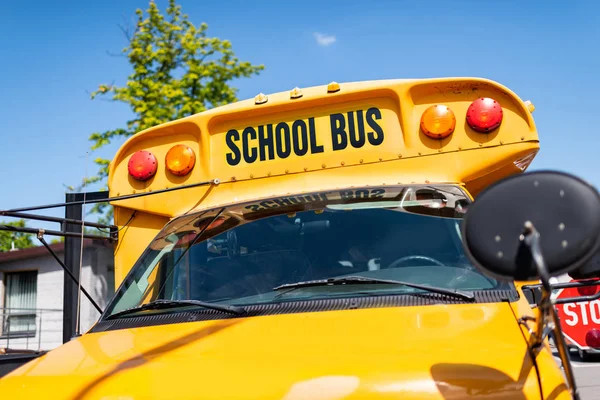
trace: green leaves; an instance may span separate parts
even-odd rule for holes
[[[14,242],[15,249],[22,249],[26,248],[33,247],[32,236],[31,234],[8,231],[0,231],[0,252],[10,251]],[[14,222],[4,222],[0,221],[0,225],[5,225],[17,227],[25,227],[26,225],[24,220],[19,220]]]
[[[136,25],[132,33],[124,29],[130,43],[121,51],[127,58],[132,70],[124,86],[101,84],[91,95],[92,100],[98,97],[128,104],[134,114],[134,118],[126,123],[126,127],[93,133],[89,138],[92,150],[102,148],[118,138],[126,138],[153,126],[201,112],[211,108],[237,101],[237,90],[229,84],[234,79],[256,75],[264,69],[264,65],[256,65],[237,59],[229,41],[207,36],[208,25],[203,23],[196,27],[181,10],[174,0],[170,0],[164,16],[154,2],[150,2],[146,11],[136,10]],[[100,182],[107,177],[109,160],[97,159],[96,163],[100,168],[95,176],[86,179],[86,183]],[[95,212],[100,211],[101,207],[96,207]]]

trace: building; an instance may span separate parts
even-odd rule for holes
[[[0,253],[0,353],[7,348],[13,350],[50,350],[63,344],[63,300],[64,270],[44,246]],[[83,251],[81,277],[81,284],[103,309],[114,292],[114,276],[113,245],[107,241],[85,239],[83,243]],[[82,293],[80,308],[80,322],[81,332],[85,332],[96,322],[100,315],[86,297]],[[51,249],[64,261],[65,243],[50,244]]]

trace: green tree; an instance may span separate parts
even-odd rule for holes
[[[0,230],[0,252],[5,252],[11,250],[13,242],[16,249],[22,249],[32,247],[34,247],[31,234],[10,231]],[[10,226],[17,227],[26,227],[26,224],[24,220],[19,220],[14,222],[1,222],[0,220],[0,225]]]
[[[136,23],[133,29],[121,28],[129,43],[121,52],[127,58],[132,71],[124,85],[103,84],[91,95],[92,99],[102,97],[129,105],[135,116],[124,127],[93,133],[89,138],[93,142],[92,150],[101,148],[116,139],[126,138],[155,125],[198,113],[214,107],[237,101],[237,89],[230,85],[232,80],[258,74],[264,69],[264,65],[253,65],[236,57],[229,41],[207,36],[208,25],[204,23],[197,27],[189,21],[188,16],[181,13],[181,8],[174,0],[170,0],[164,16],[152,0],[146,12],[136,9]],[[100,167],[97,175],[84,179],[84,185],[102,181],[107,177],[109,160],[98,158],[94,162]],[[93,207],[92,212],[104,212],[105,203]]]

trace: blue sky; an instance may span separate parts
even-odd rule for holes
[[[235,82],[242,100],[261,92],[269,93],[326,83],[377,79],[452,76],[477,76],[493,79],[509,87],[525,100],[532,100],[536,107],[534,114],[541,140],[541,150],[530,169],[558,169],[574,173],[600,187],[598,152],[600,145],[598,110],[600,87],[598,78],[600,27],[598,20],[600,6],[593,1],[483,1],[479,0],[429,1],[300,1],[228,1],[206,2],[180,0],[184,11],[196,25],[206,21],[209,27],[208,34],[230,40],[239,59],[267,66],[259,76]],[[0,81],[0,209],[64,201],[65,185],[77,185],[86,173],[91,174],[96,170],[92,160],[99,156],[111,158],[122,141],[87,155],[90,145],[88,138],[92,132],[123,126],[131,114],[126,105],[90,99],[89,94],[102,83],[123,83],[130,71],[125,58],[109,56],[107,52],[117,53],[127,44],[117,25],[131,19],[136,8],[147,8],[148,0],[92,2],[60,1],[22,1],[4,3],[0,12]],[[167,1],[161,0],[156,2],[163,11]],[[60,215],[65,211],[58,209],[46,214]],[[57,225],[37,224],[51,229]]]

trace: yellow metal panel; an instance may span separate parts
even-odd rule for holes
[[[115,256],[117,286],[159,230],[173,217],[192,211],[274,196],[357,186],[409,183],[451,183],[463,185],[474,195],[496,180],[521,171],[514,162],[539,150],[538,137],[528,106],[506,87],[488,80],[471,78],[445,78],[441,79],[376,81],[341,84],[335,91],[322,86],[264,96],[258,105],[253,99],[232,104],[146,130],[127,140],[110,165],[109,184],[111,196],[150,192],[220,178],[221,184],[115,202],[115,223],[121,228]],[[517,303],[461,304],[307,313],[186,323],[86,334],[0,379],[0,393],[8,398],[249,398],[294,400],[304,398],[335,399],[391,398],[448,399],[469,397],[494,398],[541,398],[536,369],[527,348],[528,332],[517,324],[517,316],[536,314],[522,297]],[[476,133],[464,122],[469,103],[480,97],[492,97],[502,105],[505,117],[499,129],[489,134]],[[449,106],[457,117],[456,131],[447,138],[439,141],[425,136],[418,126],[422,112],[434,103]],[[563,378],[546,345],[535,361],[540,372],[544,398],[567,398]],[[189,145],[197,155],[196,167],[185,177],[174,176],[165,169],[164,157],[175,144]],[[149,150],[158,158],[158,174],[145,183],[130,178],[126,169],[130,156],[139,150]],[[275,148],[278,124],[280,137],[289,131],[290,147]],[[273,148],[261,143],[258,134],[267,132],[273,128]],[[335,150],[334,142],[345,136],[346,148]],[[294,149],[294,131],[300,139]]]
[[[114,216],[115,223],[119,228],[119,239],[114,251],[115,263],[115,287],[119,286],[129,271],[152,240],[168,221],[165,217],[140,211],[136,211],[132,218],[133,210],[122,208],[116,208]]]
[[[115,265],[116,282],[120,282],[133,264],[134,260],[149,243],[160,228],[160,224],[168,222],[166,216],[173,217],[189,212],[269,197],[362,186],[391,185],[417,183],[446,183],[467,182],[466,190],[478,189],[471,186],[470,182],[490,182],[510,174],[521,172],[512,162],[538,149],[538,142],[523,142],[510,145],[497,146],[459,152],[440,153],[432,157],[412,157],[358,165],[323,169],[309,173],[293,173],[265,178],[249,178],[225,182],[215,185],[193,188],[122,201],[115,202],[115,210],[119,210],[118,204],[126,204],[128,208],[156,214],[158,218],[152,218],[149,213],[145,218],[153,220],[152,228],[147,227],[144,235],[136,235],[130,255],[116,253]],[[130,211],[126,211],[125,217],[117,219],[116,224],[120,226],[126,222]],[[127,244],[121,243],[118,247],[125,249],[132,244],[130,240]],[[466,177],[478,176],[478,180],[469,181]],[[485,159],[485,164],[482,168],[481,159]],[[143,223],[138,218],[138,225]]]
[[[541,384],[543,396],[542,399],[555,400],[571,400],[572,398],[568,389],[562,372],[557,366],[547,343],[544,349],[537,357],[536,361],[538,368],[538,372],[541,378]]]
[[[486,176],[497,180],[499,176],[489,174],[494,170],[506,174],[520,172],[512,166],[501,166],[487,159],[505,157],[507,152],[520,153],[523,143],[534,153],[538,148],[538,138],[534,123],[525,103],[505,87],[489,80],[470,78],[445,78],[441,79],[378,81],[342,84],[339,91],[330,94],[325,86],[302,89],[303,97],[291,99],[288,92],[269,95],[266,103],[257,105],[251,100],[239,102],[155,127],[135,135],[122,146],[110,167],[109,184],[111,196],[153,191],[206,181],[217,178],[224,183],[260,179],[260,186],[269,181],[282,185],[297,180],[296,174],[304,175],[308,179],[319,179],[315,174],[335,182],[358,170],[348,168],[376,165],[377,174],[402,173],[403,180],[420,181],[426,174],[429,181],[466,183]],[[221,204],[202,200],[205,188],[176,195],[153,196],[117,202],[115,206],[134,208],[168,216],[178,215],[202,201],[205,206],[217,206]],[[504,119],[499,129],[488,134],[476,133],[465,122],[466,110],[472,101],[483,96],[494,97],[504,108]],[[428,106],[441,103],[452,108],[458,120],[455,132],[445,140],[435,140],[425,136],[418,126],[421,114]],[[175,177],[164,168],[164,157],[172,146],[180,143],[188,145],[197,152],[198,162],[192,173],[185,177]],[[128,176],[127,163],[133,152],[143,149],[154,152],[159,162],[157,174],[147,182],[138,182]],[[343,149],[334,150],[341,137],[345,137],[346,145]],[[260,141],[260,133],[269,138],[269,128],[274,142]],[[267,195],[257,188],[255,192],[260,197]],[[277,137],[282,145],[277,153]],[[294,148],[294,131],[298,139]],[[326,183],[321,189],[330,189]]]
[[[293,314],[147,327],[84,335],[0,379],[0,392],[7,398],[31,399],[74,398],[115,398],[288,399],[454,399],[471,397],[495,399],[540,399],[536,371],[509,305],[505,303],[384,308]],[[543,364],[545,387],[558,387],[562,381],[556,364],[545,357]]]
[[[542,386],[543,399],[571,399],[571,396],[567,388],[563,373],[559,369],[553,356],[547,339],[543,345],[542,349],[536,357],[536,362],[540,377],[541,386]],[[526,299],[521,288],[525,285],[537,284],[537,281],[529,281],[525,282],[514,282],[520,294],[520,300],[510,304],[517,319],[523,316],[528,316],[536,318],[540,318],[539,309],[535,308],[531,308]],[[532,338],[528,328],[536,329],[536,323],[530,320],[528,326],[521,325],[521,330],[525,341],[529,343]]]
[[[438,153],[434,156],[397,158],[393,160],[325,168],[309,173],[292,173],[268,177],[256,177],[224,181],[219,184],[192,188],[116,202],[112,203],[117,207],[121,205],[171,217],[183,214],[194,208],[212,208],[241,201],[300,192],[325,190],[354,186],[408,183],[453,183],[470,182],[466,177],[476,177],[488,182],[499,179],[503,176],[521,172],[512,162],[539,149],[538,142],[523,142],[514,144],[458,152]],[[483,166],[481,159],[486,160]]]

